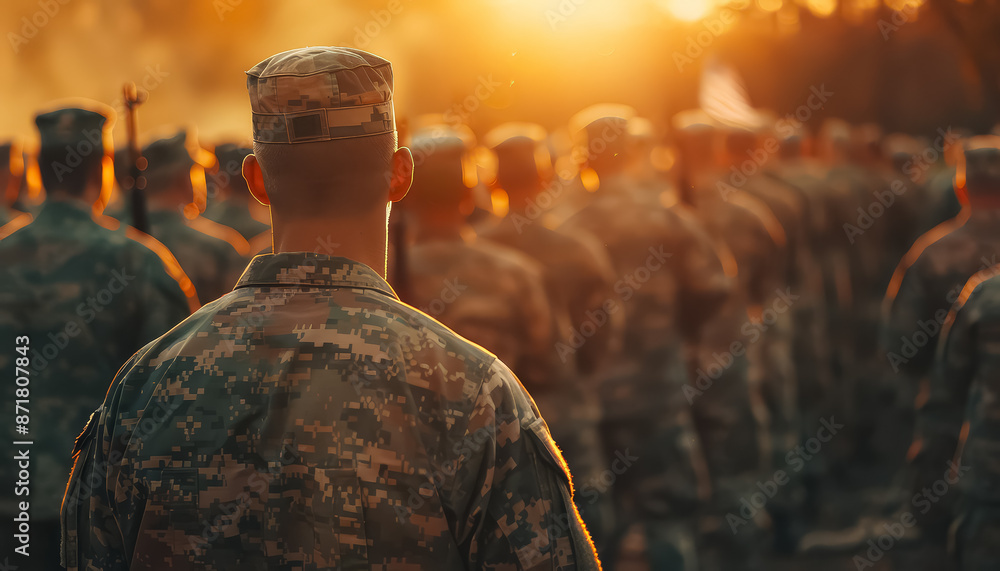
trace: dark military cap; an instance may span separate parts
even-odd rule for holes
[[[469,163],[469,151],[475,146],[475,139],[471,131],[463,127],[453,127],[445,125],[431,125],[415,130],[410,145],[415,164],[411,194],[418,200],[432,199],[431,197],[452,196],[447,192],[463,186],[472,188],[472,177],[476,174]]]
[[[253,141],[260,143],[300,143],[370,136],[395,132],[395,123],[393,105],[393,77],[391,63],[377,56],[357,49],[340,47],[308,47],[288,51],[269,57],[247,71],[247,84],[253,116]]]
[[[145,171],[147,177],[166,172],[182,169],[190,169],[195,163],[187,148],[187,132],[182,130],[172,137],[157,140],[147,145],[142,152],[142,157],[146,160],[147,164]]]
[[[970,138],[964,143],[965,173],[967,187],[970,192],[985,191],[992,193],[1000,190],[1000,137],[988,135]]]
[[[497,160],[497,181],[501,187],[515,187],[539,181],[539,177],[546,178],[551,176],[552,163],[550,154],[545,144],[547,134],[544,128],[539,125],[530,123],[506,123],[490,131],[484,138],[484,145],[494,152]]]
[[[37,115],[35,121],[41,140],[41,152],[61,151],[68,147],[80,154],[89,154],[97,147],[103,155],[103,133],[109,117],[102,113],[79,108],[63,108]]]
[[[242,164],[246,156],[252,154],[252,149],[231,143],[225,143],[216,146],[214,153],[218,163],[218,172],[207,180],[211,186],[224,185],[238,189],[246,189],[246,183],[242,176]]]
[[[236,164],[235,172],[241,172],[241,166],[246,156],[252,154],[253,150],[236,144],[226,143],[216,146],[215,153],[219,166],[220,170],[224,170],[229,171],[231,165]]]
[[[587,108],[575,115],[569,123],[570,130],[573,135],[579,157],[581,150],[587,150],[583,156],[594,156],[604,154],[624,154],[628,148],[628,128],[629,122],[636,114],[634,109],[626,105],[612,104],[599,104]]]

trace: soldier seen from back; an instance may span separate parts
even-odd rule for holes
[[[0,357],[0,369],[10,384],[2,399],[5,410],[15,411],[15,396],[27,405],[33,420],[24,431],[5,439],[4,454],[13,458],[10,441],[30,441],[31,497],[8,496],[1,508],[5,541],[12,541],[13,532],[7,533],[18,503],[27,499],[31,516],[30,560],[49,570],[58,566],[59,508],[72,462],[73,438],[105,396],[113,374],[141,346],[170,329],[198,307],[192,286],[169,251],[150,237],[99,215],[110,184],[110,154],[108,150],[112,120],[105,113],[76,108],[61,108],[35,117],[41,140],[38,163],[47,198],[38,216],[0,241],[0,337],[12,346],[24,347],[24,352],[9,351]],[[16,463],[4,463],[0,476],[5,487],[13,489]],[[26,379],[15,394],[15,377]]]
[[[144,147],[142,154],[148,165],[144,173],[149,211],[150,234],[170,248],[194,283],[200,299],[207,303],[231,291],[245,267],[250,250],[247,240],[235,230],[201,216],[199,212],[205,208],[205,177],[203,169],[194,161],[188,148],[188,135],[183,131],[172,137],[157,140]]]
[[[533,402],[505,364],[426,315],[400,302],[385,280],[388,205],[403,198],[410,185],[413,163],[408,149],[397,149],[393,107],[393,75],[389,61],[351,48],[315,47],[292,50],[266,59],[247,73],[253,115],[254,155],[245,160],[243,173],[254,196],[271,207],[275,254],[256,256],[232,292],[210,304],[135,355],[116,377],[106,401],[78,441],[78,454],[64,504],[64,555],[68,568],[135,569],[511,569],[516,568],[599,569],[599,564],[573,507],[569,474]],[[329,239],[332,255],[311,253]]]

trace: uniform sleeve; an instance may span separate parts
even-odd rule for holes
[[[954,457],[965,416],[965,407],[975,370],[976,333],[982,288],[975,290],[964,305],[957,306],[948,317],[930,377],[929,390],[926,398],[918,407],[917,430],[913,462],[920,488],[931,484],[941,476],[943,466]]]
[[[524,389],[506,366],[496,360],[490,369],[477,397],[468,428],[468,437],[489,436],[481,448],[460,459],[452,489],[452,504],[456,514],[456,538],[469,569],[503,570],[540,569],[576,570],[600,568],[592,543],[573,503],[569,473],[545,425]]]
[[[113,487],[112,475],[121,459],[121,452],[114,446],[113,437],[118,400],[120,396],[120,381],[124,372],[129,370],[139,356],[140,351],[121,369],[104,404],[93,413],[82,433],[77,437],[73,452],[74,462],[61,508],[61,560],[67,571],[98,569],[105,571],[124,571],[128,569],[127,556],[110,491]]]

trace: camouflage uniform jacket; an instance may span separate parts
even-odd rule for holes
[[[494,354],[510,366],[530,391],[558,385],[565,376],[552,360],[555,342],[552,324],[552,310],[545,292],[541,269],[536,261],[515,250],[479,239],[467,241],[457,238],[453,240],[432,240],[415,245],[409,249],[409,266],[413,305]]]
[[[34,519],[56,520],[71,462],[73,436],[78,433],[90,414],[101,403],[113,374],[135,351],[185,318],[197,307],[196,299],[187,300],[177,279],[191,285],[167,250],[134,229],[112,231],[97,224],[87,205],[65,202],[48,202],[35,220],[0,242],[0,334],[9,350],[0,354],[0,369],[10,383],[2,396],[3,408],[14,414],[14,376],[25,376],[15,368],[27,369],[31,421],[29,434],[14,439],[34,441],[30,506]],[[28,337],[28,358],[17,363],[13,350],[16,338]],[[4,473],[4,485],[13,482],[13,473]],[[13,505],[5,505],[1,511],[11,513]],[[14,468],[14,463],[3,463],[3,469]]]
[[[165,244],[177,258],[184,270],[192,280],[199,297],[204,302],[209,302],[231,291],[246,266],[247,260],[227,241],[204,233],[192,227],[179,211],[156,211],[149,214],[150,234]]]
[[[602,397],[608,416],[625,418],[646,415],[660,415],[664,406],[676,409],[686,407],[681,387],[687,376],[683,347],[684,338],[695,339],[706,322],[724,303],[731,292],[732,282],[726,275],[711,240],[693,217],[681,211],[665,208],[630,191],[626,181],[604,181],[595,199],[565,222],[563,229],[590,233],[606,246],[618,278],[608,301],[611,310],[623,310],[625,321],[622,365],[629,369],[637,368],[635,374],[625,373],[633,382],[602,382]],[[653,374],[640,374],[637,370],[658,371]]]
[[[882,343],[892,372],[905,374],[915,381],[925,380],[933,359],[935,342],[948,311],[958,298],[962,287],[974,274],[997,263],[996,255],[1000,253],[1000,228],[997,224],[1000,212],[981,211],[963,215],[943,224],[919,238],[897,267],[883,303]]]
[[[78,440],[76,460],[64,503],[64,561],[70,569],[474,569],[598,569],[597,560],[573,508],[569,476],[544,424],[518,380],[498,359],[397,299],[389,285],[369,267],[346,259],[304,252],[256,256],[232,293],[204,307],[166,335],[144,348],[119,372],[103,405]]]
[[[966,285],[957,304],[950,314],[936,356],[927,397],[919,409],[919,465],[928,473],[921,484],[929,486],[932,477],[939,479],[950,469],[950,478],[961,477],[959,484],[972,501],[1000,502],[1000,467],[997,462],[1000,445],[1000,345],[1000,276],[1000,265],[979,272]],[[954,459],[960,459],[958,474],[949,462]]]

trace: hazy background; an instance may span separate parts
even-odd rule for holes
[[[743,0],[732,4],[710,0],[396,0],[314,1],[198,0],[6,0],[0,7],[0,28],[7,40],[0,48],[0,102],[0,139],[17,136],[33,141],[33,114],[58,98],[81,96],[118,106],[123,81],[146,82],[150,101],[140,109],[140,131],[145,135],[181,124],[197,126],[204,141],[247,136],[249,120],[244,71],[271,54],[306,45],[349,45],[375,52],[395,63],[397,116],[453,110],[479,132],[500,120],[524,119],[554,128],[587,104],[606,101],[629,103],[660,125],[674,113],[696,105],[700,71],[710,55],[740,71],[754,105],[784,114],[807,102],[812,85],[835,93],[814,117],[841,116],[854,121],[880,121],[889,129],[920,133],[951,125],[988,131],[994,120],[993,110],[984,107],[983,74],[966,42],[929,6],[896,13],[906,2],[880,4],[878,0]],[[475,97],[477,87],[492,82],[486,98]],[[116,142],[122,143],[123,121],[118,121]]]

